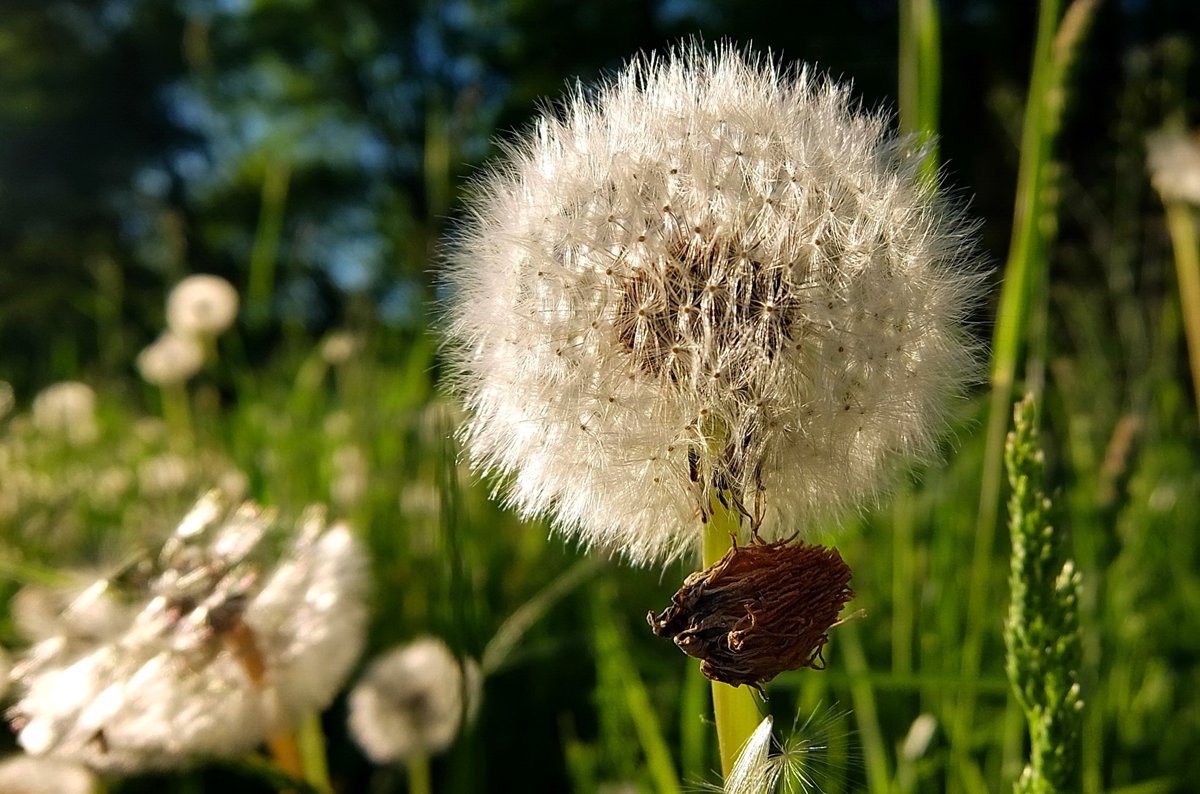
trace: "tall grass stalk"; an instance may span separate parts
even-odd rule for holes
[[[727,778],[732,770],[741,748],[757,728],[763,717],[760,713],[750,688],[734,687],[713,680],[711,684],[714,715],[723,777]],[[706,568],[719,560],[731,547],[734,538],[738,536],[740,528],[740,518],[735,509],[726,507],[714,498],[712,508],[712,515],[706,527],[703,549],[703,563]]]
[[[1061,127],[1070,70],[1099,0],[1075,0],[1059,20],[1060,0],[1041,0],[1031,77],[1023,124],[1013,229],[993,338],[991,373],[991,392],[979,505],[970,573],[962,663],[963,678],[971,679],[979,673],[984,633],[993,624],[986,615],[989,577],[1001,494],[1004,440],[1018,365],[1026,339],[1031,306],[1046,295],[1035,286],[1044,283],[1049,267],[1049,250],[1053,240],[1056,205],[1049,182],[1051,153]],[[975,692],[964,690],[955,713],[952,735],[960,749],[965,749],[974,716]]]
[[[930,179],[936,178],[938,163],[936,151],[941,87],[941,45],[940,22],[936,0],[901,0],[899,12],[899,99],[901,128],[906,132],[916,134],[930,152],[923,165],[924,175]]]
[[[270,316],[269,304],[274,288],[279,245],[281,239],[290,180],[290,168],[286,164],[272,162],[267,165],[263,178],[260,201],[260,213],[250,256],[246,300],[247,316],[252,323],[261,326]]]
[[[606,585],[597,588],[597,596],[593,599],[594,615],[594,639],[598,664],[602,666],[601,679],[620,684],[620,693],[646,760],[646,766],[658,794],[682,794],[677,771],[671,757],[670,750],[648,692],[615,618],[612,603],[614,599],[611,587]]]
[[[1077,604],[1080,578],[1071,560],[1065,560],[1063,535],[1051,522],[1052,505],[1044,490],[1044,458],[1038,442],[1034,399],[1028,395],[1014,409],[1014,429],[1008,436],[1004,458],[1011,490],[1009,523],[1012,548],[1010,574],[1011,600],[1004,631],[1007,673],[1017,699],[1024,712],[1030,735],[1030,760],[1015,785],[1016,794],[1041,794],[1077,790],[1083,701],[1077,676],[1083,654]]]
[[[1167,225],[1172,244],[1189,359],[1197,410],[1200,416],[1200,236],[1197,232],[1195,214],[1190,205],[1178,200],[1167,200],[1165,204]]]

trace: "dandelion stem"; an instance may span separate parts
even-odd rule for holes
[[[737,758],[740,749],[754,732],[762,719],[750,689],[730,686],[713,680],[712,687],[714,715],[723,777],[728,777]],[[703,553],[703,563],[706,568],[719,560],[731,547],[733,538],[740,530],[740,518],[734,509],[728,508],[714,500],[712,514],[705,533]]]
[[[425,754],[416,754],[407,760],[406,767],[408,782],[408,794],[431,794],[432,789],[429,757]]]
[[[267,744],[276,766],[279,770],[296,780],[300,781],[304,780],[304,768],[299,746],[293,733],[289,731],[280,731],[269,737]]]
[[[325,750],[325,740],[319,716],[316,712],[310,712],[301,721],[297,729],[298,744],[305,780],[315,789],[322,792],[332,792],[332,785],[329,776]]]
[[[1191,207],[1184,202],[1173,200],[1166,202],[1167,227],[1172,241],[1190,365],[1197,408],[1200,413],[1200,237],[1197,233],[1196,222]]]
[[[163,417],[173,441],[181,448],[185,449],[190,447],[192,443],[192,420],[188,394],[186,387],[183,383],[166,383],[161,386]]]

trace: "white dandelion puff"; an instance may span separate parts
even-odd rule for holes
[[[236,319],[239,301],[236,289],[226,280],[218,276],[203,274],[189,276],[178,283],[169,294],[167,304],[167,325],[170,330],[182,336],[216,336],[227,330]]]
[[[81,765],[71,762],[19,754],[0,760],[0,794],[90,794],[101,790],[95,776],[87,769]]]
[[[1190,133],[1180,130],[1160,130],[1150,134],[1147,139],[1147,165],[1150,172],[1152,184],[1165,201],[1180,201],[1200,205],[1200,133]]]
[[[136,360],[136,366],[143,379],[150,384],[159,386],[179,384],[187,381],[199,372],[204,363],[204,349],[195,337],[168,331],[140,352]]]
[[[472,412],[463,435],[474,465],[506,475],[507,498],[523,515],[552,514],[561,530],[643,562],[677,556],[697,546],[703,514],[719,491],[734,496],[767,537],[785,536],[876,495],[902,460],[929,455],[945,423],[946,405],[975,373],[977,356],[963,320],[980,291],[972,225],[921,176],[924,153],[889,132],[885,117],[859,112],[846,88],[805,70],[793,74],[727,47],[712,55],[686,47],[667,56],[638,59],[593,95],[578,92],[556,116],[546,116],[477,187],[470,218],[452,253],[449,337],[457,385]]]
[[[439,752],[450,746],[457,734],[465,716],[470,714],[478,700],[481,681],[477,666],[460,662],[442,641],[432,638],[423,638],[388,652],[373,661],[362,679],[350,693],[348,724],[351,734],[367,755],[376,763],[390,763],[414,756]]]
[[[253,749],[270,733],[287,727],[302,713],[327,706],[360,652],[365,624],[366,558],[350,531],[343,525],[327,526],[319,509],[308,511],[278,557],[274,551],[283,530],[272,515],[248,503],[230,512],[215,492],[198,501],[157,555],[139,558],[112,577],[96,581],[63,609],[57,627],[27,651],[12,671],[20,697],[7,713],[21,746],[29,753],[75,760],[103,772],[127,772],[178,766],[198,757],[235,755]],[[105,616],[103,630],[83,631],[78,619],[87,613]]]
[[[70,444],[88,444],[96,439],[99,433],[96,418],[96,394],[88,385],[75,381],[65,381],[48,386],[35,396],[31,409],[33,425],[40,431],[66,439]]]

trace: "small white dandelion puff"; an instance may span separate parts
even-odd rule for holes
[[[136,360],[136,366],[143,379],[150,384],[160,386],[184,383],[198,373],[203,365],[205,356],[203,347],[195,337],[168,331],[140,352]]]
[[[170,330],[182,336],[216,336],[227,330],[237,317],[239,299],[236,289],[226,280],[218,276],[202,274],[189,276],[178,283],[169,294],[167,304],[167,325]]]
[[[88,385],[75,381],[65,381],[48,386],[35,396],[31,410],[34,427],[45,433],[61,437],[73,444],[85,444],[94,441],[99,434],[96,419],[96,394]]]
[[[478,186],[468,222],[451,256],[450,348],[458,386],[472,414],[463,435],[474,465],[507,475],[507,499],[524,515],[550,513],[564,531],[642,562],[677,556],[697,546],[703,514],[718,493],[730,494],[768,537],[785,536],[877,494],[901,460],[928,455],[945,423],[946,407],[976,370],[975,346],[963,323],[982,285],[974,251],[974,226],[921,176],[924,153],[889,132],[886,118],[858,111],[846,88],[808,71],[784,73],[768,62],[726,47],[712,55],[694,47],[636,60],[594,95],[577,92],[558,115],[545,117]]]
[[[103,772],[127,772],[179,766],[199,757],[232,755],[248,751],[304,713],[327,705],[358,656],[364,634],[366,565],[362,550],[345,525],[327,526],[320,510],[309,510],[280,553],[277,549],[283,530],[273,515],[248,503],[229,511],[215,492],[198,501],[157,555],[139,557],[113,576],[96,581],[65,607],[53,634],[40,622],[41,639],[26,652],[12,672],[20,697],[7,713],[20,745],[29,753],[75,760]],[[78,616],[95,613],[102,603],[103,631],[81,631]]]
[[[1164,201],[1179,201],[1200,205],[1200,133],[1190,133],[1180,130],[1160,130],[1150,134],[1147,139],[1147,164],[1153,185]]]
[[[477,666],[461,664],[444,643],[434,638],[423,638],[392,650],[373,661],[362,679],[350,693],[348,723],[351,734],[370,759],[379,764],[395,762],[414,756],[440,752],[450,746],[457,734],[464,718],[477,700],[481,683]]]

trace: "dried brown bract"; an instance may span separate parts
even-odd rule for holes
[[[804,667],[824,668],[821,650],[844,605],[855,595],[848,585],[852,572],[836,549],[785,541],[770,543],[757,541],[746,547],[735,546],[708,569],[690,574],[673,597],[673,604],[656,617],[652,612],[646,616],[655,635],[669,637],[687,654],[701,660],[701,672],[710,679],[736,686],[744,684],[758,689],[781,672]]]

